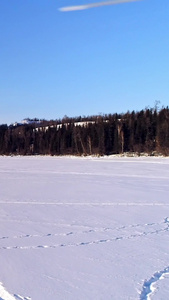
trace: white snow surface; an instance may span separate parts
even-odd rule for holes
[[[106,157],[100,158],[88,157],[84,158],[66,157],[0,157],[0,300],[111,300],[160,300],[169,299],[169,158],[137,157],[130,158],[124,157]]]

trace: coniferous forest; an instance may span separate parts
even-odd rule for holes
[[[62,120],[49,120],[51,121],[32,119],[26,124],[15,124],[8,126],[6,124],[0,125],[0,155],[107,155],[125,153],[138,153],[136,154],[146,153],[150,155],[169,155],[169,107],[158,110],[156,108],[150,109],[145,109],[138,112],[133,111],[122,114],[113,114],[85,117],[80,117],[70,118],[65,116]]]

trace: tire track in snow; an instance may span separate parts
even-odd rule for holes
[[[84,176],[89,176],[94,177],[92,176],[103,177],[108,177],[112,178],[117,177],[124,177],[130,178],[128,177],[135,178],[139,178],[156,179],[168,179],[168,176],[155,176],[151,174],[146,175],[146,174],[124,174],[119,173],[119,175],[117,172],[112,174],[113,173],[91,172],[87,172],[69,171],[58,171],[44,170],[46,171],[38,170],[30,170],[32,171],[26,170],[19,170],[19,172],[17,172],[17,174],[39,174],[43,174],[56,175],[60,176],[64,175]],[[15,174],[16,174],[16,171],[17,170],[0,170],[0,173]]]
[[[150,235],[155,235],[166,232],[169,232],[169,219],[167,216],[162,222],[156,223],[149,223],[150,226],[157,225],[165,225],[165,227],[163,228],[155,229],[147,232],[145,231],[139,232],[141,233],[128,234],[116,236],[112,238],[105,238],[94,240],[88,241],[84,241],[73,243],[64,243],[49,245],[40,245],[22,246],[4,246],[0,247],[0,250],[12,250],[17,249],[22,250],[41,249],[45,249],[63,247],[69,247],[86,246],[91,245],[104,243],[113,242],[124,240],[128,240],[136,238],[144,237]],[[134,225],[129,225],[130,228],[134,226],[138,227],[140,225],[138,224]],[[124,226],[123,227],[119,227],[119,228],[124,229],[128,228]],[[145,224],[143,225],[147,225],[149,224]],[[51,235],[46,235],[49,236]]]
[[[145,280],[143,286],[140,296],[140,300],[151,300],[151,297],[156,290],[156,288],[155,286],[158,281],[165,278],[166,275],[169,275],[169,266],[164,269],[165,270],[159,271],[158,271],[155,273],[153,275],[149,280]]]
[[[13,204],[20,205],[24,205],[49,206],[82,206],[91,207],[95,206],[100,207],[111,206],[109,207],[122,206],[142,206],[140,207],[149,206],[169,206],[169,203],[159,202],[145,202],[147,203],[141,202],[112,202],[114,203],[108,202],[66,202],[46,202],[50,200],[48,198],[47,201],[43,202],[38,202],[27,200],[29,201],[9,201],[7,200],[9,199],[0,201],[0,204],[9,205]]]

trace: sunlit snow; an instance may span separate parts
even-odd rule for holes
[[[168,299],[169,291],[168,281],[169,277],[169,158],[137,157],[130,158],[124,157],[83,158],[65,157],[0,157],[0,283],[0,300],[106,300],[161,300]]]

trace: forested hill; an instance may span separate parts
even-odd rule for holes
[[[147,109],[136,112],[128,112],[124,114],[111,114],[102,116],[98,116],[70,118],[66,117],[61,120],[49,121],[36,121],[36,118],[26,124],[0,125],[0,155],[36,155],[34,154],[44,155],[104,155],[117,154],[127,152],[141,153],[169,155],[169,108],[167,107],[158,111],[155,109]]]

